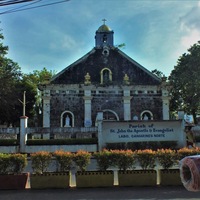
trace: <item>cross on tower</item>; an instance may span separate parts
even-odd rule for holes
[[[102,19],[102,20],[105,26],[105,22],[108,21],[106,19]]]

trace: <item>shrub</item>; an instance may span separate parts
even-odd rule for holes
[[[195,142],[199,143],[200,141],[200,136],[198,135],[199,136],[195,135]]]
[[[189,156],[196,155],[200,153],[200,149],[198,147],[194,148],[189,148],[186,147],[182,148],[178,150],[177,151],[177,159],[180,160],[187,156]]]
[[[10,157],[10,159],[11,171],[16,174],[18,174],[22,173],[25,168],[27,165],[27,155],[25,154],[12,154]]]
[[[129,149],[134,151],[139,149],[141,150],[150,149],[155,150],[163,148],[164,149],[175,149],[177,146],[177,142],[175,141],[147,141],[145,142],[132,142],[124,143],[107,143],[106,145],[106,149],[112,150],[116,150],[116,149],[120,150],[124,150]]]
[[[134,152],[131,150],[112,150],[111,153],[111,157],[113,158],[111,158],[114,165],[115,166],[116,166],[121,170],[125,171],[130,168],[133,168],[134,163],[135,165],[135,161]]]
[[[10,161],[9,163],[10,159],[10,155],[9,154],[5,154],[1,153],[0,156],[0,174],[8,174],[9,173]]]
[[[27,140],[27,145],[70,145],[87,144],[97,144],[97,138],[72,138],[68,139],[35,139]]]
[[[15,146],[19,145],[19,140],[15,139],[0,139],[0,146]]]
[[[99,152],[94,153],[94,157],[97,161],[97,162],[99,169],[99,170],[104,171],[105,171],[110,167],[112,163],[111,162],[111,152],[108,150],[105,149]]]
[[[160,148],[167,149],[176,149],[177,147],[177,142],[175,141],[160,141]]]
[[[46,173],[51,162],[52,156],[52,154],[48,152],[42,151],[34,153],[33,153],[29,156],[31,156],[32,166],[33,171],[37,174],[43,174],[45,171]]]
[[[74,156],[73,159],[75,163],[78,167],[80,171],[85,171],[86,169],[86,168],[90,162],[91,155],[92,154],[88,152],[83,150],[79,150]]]
[[[154,151],[150,149],[147,149],[143,150],[137,150],[136,153],[136,157],[139,163],[139,164],[143,170],[152,169],[155,167],[155,162],[156,158],[155,151]]]
[[[22,173],[27,164],[27,155],[25,154],[5,154],[1,153],[0,156],[0,174],[18,174]]]
[[[126,143],[106,143],[106,147],[105,148],[109,150],[123,149],[126,149]]]
[[[167,149],[158,149],[156,153],[156,156],[160,165],[165,169],[168,169],[174,165],[176,161],[176,154],[175,150]]]
[[[59,168],[58,171],[62,172],[66,172],[70,170],[72,165],[73,155],[71,152],[66,152],[62,150],[57,150],[59,151],[55,151],[53,155],[54,155]]]

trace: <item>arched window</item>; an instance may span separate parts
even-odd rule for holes
[[[103,120],[106,121],[119,121],[119,118],[116,112],[113,111],[108,109],[104,109],[106,110],[103,110]]]
[[[103,121],[119,121],[119,117],[118,117],[117,113],[109,109],[104,109],[103,111],[102,109],[103,115]],[[96,117],[95,126],[97,126],[97,120],[98,114]]]
[[[74,127],[74,114],[72,112],[68,111],[64,111],[61,115],[60,120],[60,126],[63,127]]]
[[[103,36],[103,43],[106,43],[107,41],[107,35],[105,33]]]
[[[111,82],[112,80],[112,73],[110,69],[106,68],[105,68],[103,69],[102,69],[100,73],[101,79],[101,84],[105,84]]]
[[[143,111],[140,115],[140,119],[143,120],[153,120],[153,115],[151,111],[147,110]]]

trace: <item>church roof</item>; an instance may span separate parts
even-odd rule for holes
[[[91,80],[92,84],[98,84],[100,81],[100,74],[101,70],[105,68],[109,68],[112,72],[113,76],[113,84],[123,84],[123,78],[126,73],[129,77],[131,84],[136,85],[160,85],[161,81],[160,79],[148,70],[127,55],[123,52],[117,48],[109,49],[109,55],[103,55],[103,48],[97,49],[99,48],[95,48],[82,57],[64,69],[59,73],[52,78],[51,81],[52,84],[79,84],[84,83],[84,78],[87,72],[91,76]]]
[[[113,42],[113,32],[105,23],[106,20],[104,18],[104,24],[100,26],[96,33],[95,39],[97,44],[96,47],[76,61],[64,69],[59,73],[52,78],[51,81],[52,84],[80,84],[84,83],[84,79],[86,74],[90,75],[92,84],[97,85],[100,83],[102,70],[109,69],[112,73],[112,84],[115,85],[123,84],[125,74],[130,79],[130,84],[135,85],[160,85],[161,81],[160,79],[148,70],[127,55],[118,48],[114,47]],[[104,36],[106,37],[104,42]]]
[[[109,32],[113,30],[109,29],[111,28],[106,25],[105,24],[101,25],[98,29],[97,32]]]

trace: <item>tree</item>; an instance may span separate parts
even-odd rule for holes
[[[115,46],[118,48],[125,48],[126,44],[125,43],[122,43]]]
[[[24,91],[26,91],[27,102],[28,102],[26,106],[26,113],[29,117],[33,116],[33,107],[35,103],[35,99],[36,93],[33,87],[23,76],[21,69],[17,63],[6,57],[6,56],[8,52],[8,47],[3,45],[2,41],[4,38],[2,34],[0,34],[0,89],[0,124],[4,124],[8,125],[11,124],[15,126],[19,126],[19,118],[22,114],[23,106],[18,99],[22,100]]]
[[[16,122],[16,118],[13,116],[17,114],[17,108],[16,110],[17,105],[19,105],[17,97],[18,97],[17,94],[16,90],[17,86],[21,79],[22,74],[21,73],[20,68],[17,63],[14,62],[10,59],[6,57],[6,55],[8,51],[8,47],[3,45],[2,39],[3,41],[4,37],[3,36],[0,32],[0,83],[0,124],[4,124],[5,123],[7,124]],[[19,115],[17,119],[19,120]]]
[[[37,70],[34,70],[32,73],[26,74],[23,76],[23,80],[26,84],[28,87],[28,84],[30,88],[32,88],[31,94],[33,95],[34,93],[34,98],[33,96],[26,101],[28,101],[32,104],[31,105],[33,104],[33,108],[32,113],[28,113],[32,116],[34,116],[33,118],[29,120],[31,122],[28,124],[35,126],[42,126],[42,97],[41,93],[38,88],[39,85],[45,83],[47,83],[52,77],[55,73],[55,72],[51,70],[49,71],[45,68],[44,67],[41,71]],[[27,107],[29,104],[30,103],[27,103]]]
[[[193,116],[196,123],[196,117],[200,110],[200,41],[199,41],[188,49],[188,53],[185,53],[178,59],[177,64],[174,68],[169,77],[170,84],[172,85],[172,97],[170,105],[171,110],[174,111],[178,109],[182,109],[185,113],[194,115]]]
[[[165,77],[164,73],[156,69],[155,69],[151,71],[153,72],[152,73],[156,75],[158,78],[162,78]]]
[[[15,121],[13,117],[12,117],[15,112],[16,114],[16,107],[18,103],[17,97],[16,94],[17,94],[15,88],[16,90],[16,85],[19,83],[21,76],[18,65],[9,59],[5,58],[3,59],[1,59],[0,70],[0,123],[12,123]]]
[[[25,74],[21,73],[21,69],[17,63],[6,57],[8,51],[8,47],[3,45],[3,38],[4,40],[3,34],[0,33],[0,124],[4,124],[8,125],[11,124],[17,126],[19,125],[19,118],[22,114],[23,108],[23,104],[19,100],[23,100],[24,91],[26,91],[26,114],[29,118],[29,125],[34,125],[34,120],[38,121],[42,121],[42,119],[38,119],[40,115],[40,111],[42,106],[41,103],[41,95],[38,89],[38,85],[42,83],[48,79],[50,79],[55,72],[49,71],[44,67],[42,71],[34,70],[33,73]]]

